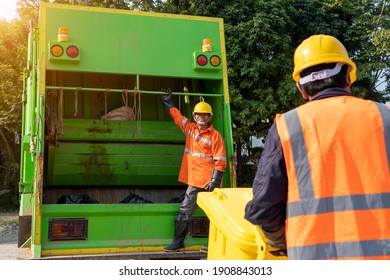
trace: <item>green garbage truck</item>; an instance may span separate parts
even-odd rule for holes
[[[203,99],[213,107],[213,124],[221,133],[225,141],[228,164],[222,183],[223,188],[235,187],[234,157],[228,88],[223,19],[202,17],[75,6],[41,2],[38,26],[32,26],[29,34],[27,62],[24,74],[24,86],[22,124],[19,230],[19,258],[38,259],[198,259],[202,256],[199,250],[207,241],[210,221],[200,207],[195,212],[185,241],[186,249],[180,252],[167,253],[163,250],[173,239],[174,220],[178,213],[180,202],[187,186],[177,181],[184,149],[185,137],[172,120],[162,102],[162,87],[173,91],[173,101],[182,114],[191,119],[194,105]]]

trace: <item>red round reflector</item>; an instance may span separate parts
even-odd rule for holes
[[[77,47],[73,46],[69,46],[66,51],[67,55],[71,58],[74,58],[78,56],[79,55],[79,51]]]
[[[207,57],[204,55],[200,55],[197,57],[197,61],[198,65],[203,66],[205,66],[207,63]]]

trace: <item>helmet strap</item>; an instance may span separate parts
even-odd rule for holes
[[[319,71],[313,72],[306,76],[299,79],[299,83],[302,85],[307,83],[325,79],[336,75],[339,73],[340,73],[341,69],[344,64],[345,63],[342,63],[338,62],[333,69],[324,69]]]

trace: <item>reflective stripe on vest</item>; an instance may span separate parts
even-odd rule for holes
[[[310,198],[314,198],[314,193],[312,181],[308,159],[306,151],[307,151],[304,137],[302,133],[298,133],[291,140],[292,149],[294,161],[294,166],[296,167],[297,179],[300,197],[301,199]],[[297,110],[296,109],[286,113],[285,116],[286,126],[291,136],[293,131],[302,131],[302,127],[297,114]]]
[[[326,243],[313,245],[309,245],[302,247],[298,247],[290,248],[288,252],[290,257],[295,255],[299,255],[301,259],[326,259],[330,256],[336,256],[340,258],[348,259],[359,258],[362,256],[374,258],[378,256],[390,256],[390,239],[387,240],[371,240],[355,242],[345,242],[336,244],[334,243]],[[315,256],[312,252],[316,252]]]
[[[388,121],[386,122],[385,120],[390,120],[390,108],[384,105],[379,103],[375,103],[377,106],[380,112],[382,117],[382,121],[384,124],[384,131],[385,137],[386,139],[390,139],[390,122]],[[390,162],[390,141],[387,141],[386,144],[387,157],[389,164]],[[390,168],[390,163],[389,165],[389,170]]]
[[[185,132],[184,131],[184,127],[185,123],[189,120],[187,118],[183,118],[183,119],[181,123],[181,129],[184,134]]]
[[[212,146],[212,141],[209,140],[199,135],[197,135],[191,131],[189,129],[188,133],[192,138],[203,142],[204,143],[209,145]]]
[[[191,151],[190,149],[186,148],[185,147],[185,152],[189,153],[192,156],[206,159],[211,162],[213,162],[213,158],[211,157],[209,157],[201,153],[196,153]]]
[[[352,97],[339,97],[314,102],[308,106],[304,105],[277,117],[276,122],[279,135],[281,139],[289,178],[289,190],[287,210],[287,228],[286,232],[289,258],[294,259],[372,258],[390,258],[390,225],[388,217],[390,213],[390,176],[382,167],[389,166],[390,158],[390,109],[383,104],[375,103],[380,113],[379,117],[373,102],[366,101],[362,102]],[[362,147],[359,143],[359,135],[348,135],[343,129],[358,124],[348,123],[352,116],[352,120],[361,121],[363,126],[368,124],[374,127],[373,131],[378,134],[371,139],[377,139],[370,148],[374,155],[380,155],[375,166],[380,167],[378,176],[377,170],[371,167],[363,153],[355,157],[357,151],[361,151]],[[331,110],[334,106],[341,109],[339,113],[335,114],[336,126],[328,128],[334,124],[324,116],[324,107]],[[365,178],[340,178],[336,175],[347,176],[350,170],[357,172],[367,172],[359,174]],[[338,126],[342,129],[342,134],[350,139],[344,142],[333,135],[339,131]],[[342,164],[358,164],[360,160],[364,161],[365,170],[359,170],[359,166],[350,166]],[[355,105],[353,114],[343,113],[342,108],[350,108]],[[343,221],[351,226],[352,232],[343,229]],[[338,161],[344,154],[348,157],[349,162]],[[372,224],[366,225],[360,221],[372,220]],[[360,112],[365,112],[370,119],[364,119]],[[369,182],[367,173],[371,175],[374,183]],[[332,144],[333,139],[338,142],[336,146]],[[321,228],[321,224],[332,228]],[[368,143],[369,139],[365,137],[364,143]],[[332,134],[324,135],[325,131]],[[351,129],[357,133],[361,131]],[[383,139],[381,132],[383,127]]]

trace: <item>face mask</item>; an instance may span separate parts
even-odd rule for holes
[[[195,122],[199,125],[204,125],[209,123],[212,117],[211,115],[210,115],[206,117],[204,117],[198,116],[197,118],[195,113],[193,116]]]

